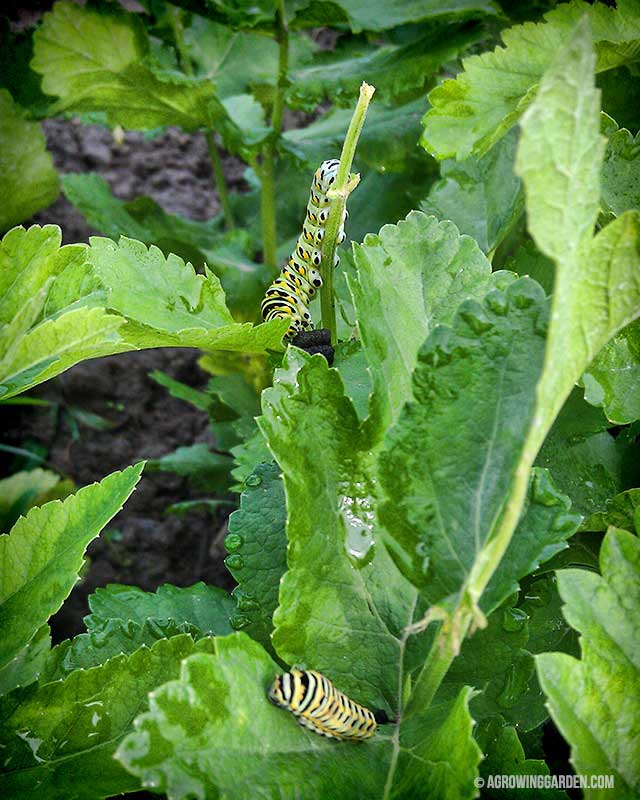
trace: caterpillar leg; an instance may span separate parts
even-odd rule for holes
[[[335,351],[331,343],[329,329],[316,329],[314,330],[302,331],[292,338],[291,343],[297,347],[304,350],[311,355],[319,353],[324,356],[331,367],[334,363]]]

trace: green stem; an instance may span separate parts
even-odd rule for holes
[[[263,242],[263,261],[277,273],[277,239],[276,194],[274,175],[277,152],[277,143],[282,131],[285,93],[288,83],[289,38],[284,6],[284,0],[279,1],[277,13],[277,36],[279,47],[278,78],[271,120],[272,135],[263,150],[260,170],[261,186],[261,211]]]
[[[215,184],[223,213],[226,228],[231,230],[234,226],[234,221],[230,203],[228,189],[222,165],[219,151],[213,131],[206,131],[206,138],[213,171]],[[193,77],[194,73],[193,65],[190,58],[184,37],[183,13],[181,8],[173,6],[168,6],[173,35],[180,67],[187,76]]]
[[[227,184],[222,165],[219,149],[217,145],[213,131],[207,131],[206,136],[208,150],[212,166],[217,191],[224,217],[226,230],[230,230],[235,227],[235,223],[231,206]]]
[[[323,282],[320,298],[321,304],[322,326],[330,331],[332,345],[337,344],[337,330],[334,289],[333,284],[334,269],[333,265],[338,233],[347,199],[350,193],[358,184],[359,176],[351,176],[350,172],[357,145],[364,123],[368,107],[375,90],[373,86],[363,83],[360,89],[359,99],[346,135],[340,158],[340,164],[334,185],[330,192],[333,201],[331,205],[325,233],[322,244],[322,260],[321,271]]]

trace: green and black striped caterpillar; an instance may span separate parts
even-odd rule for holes
[[[302,230],[294,250],[280,274],[267,290],[261,305],[261,310],[264,321],[281,318],[290,318],[290,326],[284,338],[291,339],[301,332],[312,328],[308,305],[322,285],[322,278],[319,270],[322,258],[320,250],[329,213],[330,202],[327,193],[335,181],[340,162],[334,159],[324,161],[315,172]],[[347,215],[346,210],[338,232],[337,245],[345,239],[344,224]],[[339,259],[336,253],[333,266],[337,266]]]
[[[295,669],[276,677],[268,693],[269,700],[276,705],[289,711],[295,715],[300,725],[326,737],[340,739],[364,740],[372,737],[376,731],[378,723],[383,724],[389,721],[385,712],[373,712],[352,700],[335,688],[331,681],[319,672]]]

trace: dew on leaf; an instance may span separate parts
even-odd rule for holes
[[[243,542],[243,538],[238,534],[230,534],[225,537],[224,543],[225,547],[229,553],[231,553],[237,550],[242,546]]]
[[[244,628],[249,625],[251,621],[250,618],[243,614],[235,614],[230,618],[230,622],[231,626],[234,630],[240,630]]]
[[[225,560],[225,564],[229,569],[233,570],[242,569],[244,566],[244,559],[241,555],[235,554],[228,556]]]
[[[253,487],[258,486],[262,483],[262,479],[260,475],[253,473],[246,478],[245,485]]]
[[[524,610],[517,608],[509,608],[504,610],[503,614],[502,627],[505,631],[514,632],[521,630],[529,618]]]

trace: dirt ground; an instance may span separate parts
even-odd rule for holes
[[[197,365],[199,351],[167,348],[104,358],[79,364],[30,394],[93,412],[115,423],[113,430],[100,431],[81,425],[79,439],[74,440],[68,425],[53,424],[49,410],[13,407],[5,414],[6,443],[19,447],[26,441],[41,443],[48,451],[48,465],[81,487],[142,459],[157,458],[181,446],[202,442],[213,444],[207,414],[171,397],[147,375],[156,368],[201,389],[209,377]],[[151,591],[166,581],[185,587],[199,580],[231,589],[233,582],[222,562],[225,554],[222,543],[228,510],[215,517],[205,512],[193,512],[185,516],[164,513],[169,504],[207,495],[190,489],[184,479],[167,473],[147,472],[128,503],[88,551],[90,562],[84,576],[51,624],[56,642],[83,630],[82,618],[88,611],[86,598],[96,587],[115,582],[135,585]],[[106,129],[53,119],[44,123],[48,144],[59,172],[96,171],[110,183],[116,195],[125,200],[147,193],[168,211],[204,220],[219,211],[204,137],[170,130],[151,141],[138,133],[126,133],[124,144],[118,145]],[[86,241],[96,232],[88,227],[83,217],[62,197],[27,223],[59,223],[66,243]],[[241,187],[243,164],[229,156],[222,161],[231,187]]]

